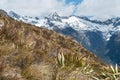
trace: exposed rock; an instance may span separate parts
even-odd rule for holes
[[[0,15],[6,17],[8,16],[6,11],[5,11],[1,9],[0,10]]]

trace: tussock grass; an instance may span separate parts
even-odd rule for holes
[[[20,21],[19,22],[7,16],[4,16],[0,15],[0,21],[2,21],[2,25],[4,22],[4,25],[0,27],[0,80],[118,80],[120,79],[119,72],[119,67],[116,65],[115,67],[111,66],[109,66],[103,63],[94,55],[90,52],[85,49],[79,44],[71,38],[66,36],[61,35],[53,31],[42,28],[36,27],[29,24],[24,23]]]

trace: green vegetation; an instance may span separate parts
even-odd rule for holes
[[[118,66],[117,67],[117,63],[115,66],[109,65],[101,65],[94,62],[95,63],[89,63],[88,64],[87,59],[89,60],[89,57],[86,56],[82,57],[79,56],[75,54],[76,55],[66,55],[68,56],[61,54],[61,56],[59,55],[57,56],[61,58],[59,59],[57,59],[57,63],[59,63],[58,66],[60,70],[59,75],[59,79],[57,79],[58,80],[60,79],[61,80],[79,80],[81,77],[80,78],[81,74],[85,76],[83,79],[84,80],[89,80],[87,79],[94,80],[119,80],[120,78],[120,70]],[[70,74],[71,73],[73,74],[71,78],[71,74],[70,76],[67,75]],[[62,63],[62,59],[64,59],[63,65]],[[65,78],[63,79],[63,76],[65,76],[67,76],[67,78],[64,77]],[[65,73],[68,73],[68,74],[65,74],[63,72],[65,71]],[[59,65],[61,65],[61,69],[60,67]],[[74,72],[76,72],[75,74],[74,76]],[[60,76],[60,75],[62,75],[62,78],[61,76]],[[61,60],[61,64],[60,62]],[[60,73],[61,72],[62,74],[61,74]],[[78,77],[75,77],[76,76]],[[88,78],[85,78],[86,77]]]

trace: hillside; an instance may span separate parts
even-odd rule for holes
[[[120,47],[113,43],[111,39],[111,37],[115,34],[120,31],[120,17],[112,17],[105,20],[97,19],[91,19],[94,17],[81,16],[77,16],[73,15],[69,16],[60,16],[59,13],[56,12],[44,17],[43,16],[37,17],[39,16],[34,17],[30,17],[29,15],[24,16],[16,13],[12,11],[11,11],[7,13],[10,14],[8,15],[15,19],[19,21],[22,21],[26,23],[31,23],[29,24],[35,25],[41,27],[47,28],[48,29],[53,30],[64,35],[70,36],[71,37],[81,44],[88,50],[92,52],[104,61],[108,63],[118,64],[119,66],[120,58],[116,55],[119,55],[120,51],[116,49],[112,50],[111,46],[114,45],[115,45],[117,49],[118,48]],[[110,51],[114,51],[115,53],[114,55],[113,52]],[[112,42],[111,43],[111,44],[108,43]],[[118,58],[113,58],[116,57]],[[116,41],[115,43],[117,43]]]
[[[97,57],[83,47],[71,38],[57,33],[51,30],[49,30],[35,26],[19,21],[17,21],[8,16],[6,12],[2,11],[0,11],[0,80],[98,80],[96,79],[105,80],[115,80],[119,78],[120,77],[117,73],[118,73],[118,68],[116,65],[116,70],[114,71],[113,72],[114,68],[113,67],[111,68],[100,61],[99,61]]]

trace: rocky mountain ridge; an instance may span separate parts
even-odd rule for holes
[[[21,21],[18,21],[8,16],[5,11],[2,10],[2,13],[0,10],[0,80],[80,80],[78,79],[85,80],[94,80],[98,79],[103,80],[113,80],[120,79],[119,70],[118,66],[109,66],[100,61],[96,56],[87,50],[70,37],[57,33],[54,31],[50,30],[40,27],[34,26],[30,24],[25,23]]]
[[[114,55],[114,52],[113,54],[109,53],[112,50],[108,48],[109,42],[111,42],[111,38],[115,33],[120,31],[120,18],[118,17],[114,18],[110,18],[110,19],[104,21],[96,20],[91,20],[90,18],[83,16],[68,16],[70,17],[64,16],[59,16],[56,12],[49,15],[45,17],[37,17],[21,16],[12,11],[9,14],[10,16],[19,21],[21,21],[35,25],[41,27],[41,26],[48,29],[53,30],[57,32],[61,33],[65,35],[67,35],[73,38],[81,44],[86,48],[94,53],[100,57],[100,58],[109,63],[109,62],[112,63],[112,62],[116,64],[116,62],[118,65],[120,61],[119,57],[117,62],[111,56],[108,56],[109,54]],[[120,54],[119,53],[118,51],[117,53],[115,53],[116,56]]]

